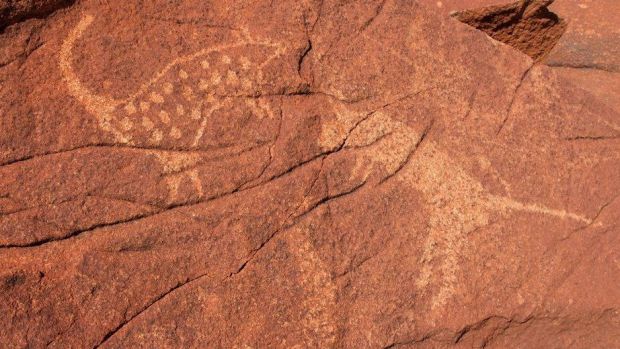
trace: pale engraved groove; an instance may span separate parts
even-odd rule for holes
[[[333,313],[336,308],[336,293],[337,289],[326,267],[309,239],[307,227],[299,227],[293,229],[290,235],[289,249],[297,261],[296,265],[301,273],[299,283],[304,289],[304,296],[301,302],[304,313],[301,323],[306,346],[329,348],[335,344],[337,328]]]
[[[115,99],[109,96],[100,96],[95,94],[81,82],[75,73],[72,66],[72,53],[74,45],[94,19],[93,15],[85,15],[70,33],[62,45],[59,57],[59,65],[70,94],[76,98],[86,109],[89,113],[96,117],[102,130],[112,133],[118,142],[132,145],[136,143],[131,134],[124,132],[113,125],[112,121],[116,119],[115,114],[119,106],[124,105],[127,113],[132,115],[136,110],[135,104],[141,97],[145,97],[151,87],[158,83],[162,78],[174,68],[182,64],[194,61],[201,57],[226,50],[243,47],[249,45],[258,45],[270,48],[274,53],[257,65],[259,71],[255,73],[259,79],[263,77],[262,68],[274,59],[282,55],[285,49],[282,45],[266,40],[254,40],[245,29],[240,30],[237,36],[237,43],[214,45],[189,55],[176,58],[169,63],[148,81],[140,86],[136,92],[124,99]],[[149,98],[145,98],[156,104],[163,103],[163,95],[152,91]],[[141,111],[146,113],[151,107],[150,102],[142,101],[138,103]],[[194,142],[195,147],[204,132],[205,122],[202,122]],[[163,94],[172,94],[172,86],[166,81],[163,87]],[[181,79],[188,79],[188,73],[181,69],[179,74]],[[211,111],[219,108],[216,102]],[[188,93],[192,90],[188,86],[184,93]],[[268,115],[273,116],[273,112],[269,110]],[[197,106],[202,107],[202,101],[200,101]],[[243,84],[249,84],[244,79]],[[204,67],[205,63],[199,63]],[[218,79],[214,83],[220,83]]]
[[[442,308],[453,294],[459,270],[458,253],[467,245],[466,233],[489,223],[490,212],[497,211],[506,215],[512,211],[535,213],[562,219],[569,219],[589,224],[591,220],[579,214],[551,208],[535,203],[523,203],[508,197],[492,195],[474,178],[470,176],[436,144],[429,140],[411,161],[416,166],[406,166],[396,178],[406,184],[411,185],[424,194],[430,206],[429,231],[422,258],[422,269],[418,287],[425,289],[432,283],[439,283],[439,291],[432,298],[432,308]],[[192,61],[216,51],[239,47],[252,43],[258,43],[274,48],[274,54],[257,66],[262,68],[282,52],[282,47],[269,42],[252,40],[244,30],[239,37],[247,39],[237,44],[220,45],[201,50],[193,54],[175,59],[129,97],[121,100],[96,95],[80,82],[71,65],[73,46],[94,19],[88,14],[78,24],[63,43],[60,53],[60,67],[70,92],[98,121],[102,129],[113,134],[119,142],[133,144],[132,136],[110,124],[119,106],[125,105],[129,115],[136,112],[135,102],[177,65]],[[368,148],[359,159],[367,162],[360,162],[353,172],[361,172],[363,178],[367,178],[371,172],[384,171],[388,173],[396,167],[419,141],[421,137],[405,124],[395,121],[388,115],[379,112],[366,123],[362,122],[349,141],[346,146],[365,145],[381,136],[391,133],[386,139],[387,147]],[[333,105],[338,120],[324,126],[320,142],[325,149],[331,149],[340,142],[339,136],[345,131],[351,130],[362,115],[347,109],[343,104]],[[167,171],[174,172],[198,163],[201,159],[192,155],[188,158],[168,158],[161,161]],[[198,195],[203,196],[199,173],[195,170],[190,170],[187,175]],[[203,136],[208,117],[203,116],[193,142],[195,147]],[[182,179],[172,176],[170,180],[170,193],[174,197]],[[362,142],[355,138],[357,134],[365,129],[368,133],[375,132],[373,136]],[[305,241],[296,255],[301,256],[311,252]],[[438,271],[434,271],[430,262],[443,257]],[[173,93],[172,86],[164,85],[164,94]],[[158,95],[149,99],[156,105],[162,96]],[[265,111],[269,108],[259,102],[255,107]],[[150,105],[142,104],[140,109],[150,109]],[[212,105],[207,116],[219,106]],[[260,68],[257,74],[261,77],[263,73]],[[314,257],[305,257],[314,263]],[[224,104],[231,100],[224,97]],[[380,127],[381,131],[377,133],[375,127]],[[319,282],[323,278],[319,272]],[[204,68],[209,65],[201,63]]]
[[[351,129],[351,125],[356,123],[362,113],[350,110],[348,106],[340,106],[334,109],[338,116],[335,122],[324,124],[320,143],[325,149],[341,142],[346,130],[352,130],[345,146],[350,148],[356,152],[356,164],[351,173],[351,179],[368,178],[373,172],[388,176],[407,158],[411,151],[415,150],[416,154],[404,168],[394,178],[404,185],[412,186],[423,194],[430,209],[428,225],[428,234],[420,261],[422,268],[416,284],[421,290],[427,290],[431,284],[438,286],[438,291],[432,295],[430,305],[433,310],[443,309],[446,304],[456,291],[456,285],[460,268],[458,256],[468,245],[467,234],[490,223],[491,214],[495,212],[505,215],[515,212],[535,213],[560,219],[567,219],[586,224],[592,224],[592,219],[580,214],[548,207],[539,203],[525,203],[506,196],[493,195],[476,179],[469,175],[461,165],[430,139],[416,149],[414,145],[419,143],[422,136],[406,124],[400,122],[383,112],[377,112],[361,122],[355,129]],[[435,271],[433,261],[437,261],[439,265]]]
[[[225,108],[234,106],[230,97],[216,97],[210,89],[219,86],[222,82],[218,73],[213,71],[210,82],[201,78],[195,88],[184,83],[191,77],[181,65],[193,62],[207,72],[210,66],[207,55],[250,45],[266,47],[272,52],[266,59],[254,65],[258,70],[252,74],[260,81],[263,75],[262,71],[266,65],[282,55],[285,49],[283,45],[266,40],[256,40],[244,29],[236,31],[236,38],[233,43],[214,45],[191,54],[175,58],[127,98],[121,99],[97,95],[81,82],[72,67],[73,49],[77,41],[94,20],[93,15],[85,15],[68,35],[62,45],[59,56],[59,66],[70,94],[79,101],[89,113],[95,117],[101,129],[112,134],[117,143],[133,145],[145,141],[159,145],[163,140],[178,141],[189,132],[194,132],[190,147],[197,148],[203,136],[211,115],[216,111]],[[170,202],[174,202],[177,198],[180,185],[187,179],[191,183],[200,198],[204,195],[199,173],[196,170],[166,177]],[[259,118],[266,116],[271,119],[275,115],[270,106],[260,100],[256,103],[254,99],[248,96],[239,100]],[[167,156],[157,156],[164,168],[170,166],[187,168],[195,165],[198,161],[193,154],[190,158],[175,153],[174,156],[179,158],[174,160]],[[168,96],[174,98],[173,92],[184,96],[184,102],[191,105],[177,104],[175,110],[159,110]],[[161,80],[176,67],[181,67],[175,78],[182,84],[175,89],[171,81],[163,81],[159,90],[153,89]],[[233,78],[229,79],[228,85],[239,85],[249,89],[253,84],[246,78],[242,79],[235,73]],[[182,129],[174,121],[180,119],[196,122],[195,127],[186,127]],[[140,141],[130,131],[145,131],[151,135]],[[249,70],[253,67],[251,62],[244,56],[240,60],[243,69]],[[225,54],[221,60],[227,64],[232,64],[232,58]],[[202,110],[205,103],[210,103],[206,109]],[[233,71],[229,67],[228,77]],[[198,63],[200,57],[205,58]]]
[[[81,37],[86,28],[92,23],[94,17],[90,15],[86,15],[69,34],[63,43],[60,52],[60,68],[70,93],[85,107],[88,112],[97,117],[100,127],[105,131],[112,133],[118,141],[123,143],[132,144],[130,138],[112,127],[110,123],[114,110],[123,102],[107,97],[94,95],[81,82],[73,70],[71,63],[72,57],[72,50],[77,39]]]

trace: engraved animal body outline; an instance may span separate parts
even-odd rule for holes
[[[431,308],[442,308],[454,294],[459,266],[457,253],[466,246],[464,234],[488,223],[490,211],[506,213],[514,211],[534,213],[591,224],[592,220],[582,215],[533,203],[524,203],[508,197],[494,195],[488,192],[479,181],[467,174],[465,170],[436,144],[428,139],[412,159],[421,165],[402,168],[403,172],[393,178],[418,189],[426,198],[431,208],[428,235],[420,261],[422,269],[417,285],[422,291],[434,283],[439,285],[439,291],[432,296]],[[361,155],[352,176],[359,174],[366,179],[372,172],[381,171],[390,174],[398,170],[409,153],[419,145],[422,136],[407,125],[394,119],[389,115],[380,112],[359,123],[360,114],[346,108],[345,104],[340,103],[333,108],[338,116],[337,124],[325,125],[319,142],[327,149],[342,141],[339,137],[346,133],[351,133],[344,148],[357,148]],[[155,85],[168,73],[180,64],[194,61],[211,53],[252,44],[262,45],[273,49],[273,55],[258,66],[262,67],[282,53],[282,46],[269,42],[252,39],[248,33],[242,31],[239,43],[214,46],[174,60],[130,96],[121,100],[94,94],[78,78],[71,65],[73,46],[95,18],[88,14],[77,25],[62,44],[60,55],[60,67],[70,94],[80,102],[90,114],[96,117],[102,129],[113,134],[117,141],[126,144],[135,144],[135,139],[113,122],[121,106],[134,105],[139,98],[145,98],[149,88]],[[319,257],[311,253],[312,246],[303,233],[298,239],[300,247],[294,254],[296,258],[309,260],[309,265],[320,264]],[[318,296],[322,292],[332,292],[332,286],[323,271],[305,267],[302,271],[309,274],[315,273],[316,280],[311,280]],[[311,324],[319,322],[323,325],[332,322],[326,311],[306,320]],[[208,118],[201,116],[199,128],[194,140],[194,146],[201,138]],[[196,184],[196,190],[201,192],[196,170],[190,172],[190,180]],[[381,137],[387,146],[375,150],[376,144]],[[444,257],[436,271],[431,261]],[[318,302],[318,313],[331,305]],[[271,115],[269,107],[259,106],[259,110]],[[316,295],[312,294],[308,302],[316,304]],[[330,329],[327,333],[328,341],[332,341]],[[432,281],[433,274],[440,277]],[[175,159],[167,159],[171,165]],[[382,126],[377,133],[376,125]],[[186,163],[173,166],[184,167]],[[455,200],[460,194],[461,200]],[[415,172],[411,168],[422,171]]]
[[[176,113],[185,116],[184,121],[191,120],[195,125],[189,129],[197,130],[190,147],[196,148],[203,136],[210,115],[217,110],[231,105],[233,97],[242,97],[245,104],[256,116],[273,118],[274,114],[269,105],[249,96],[217,96],[211,91],[225,83],[248,88],[253,83],[246,79],[242,79],[230,68],[226,77],[214,73],[209,80],[201,78],[197,86],[184,86],[183,95],[194,105],[190,109],[178,103],[175,110],[161,110],[158,115],[146,115],[152,105],[161,105],[166,97],[173,94],[174,87],[170,81],[162,81],[167,74],[178,72],[178,81],[187,80],[190,75],[183,69],[183,65],[188,63],[201,64],[203,69],[208,71],[210,64],[207,57],[212,54],[220,54],[225,51],[250,45],[255,45],[269,48],[273,52],[270,56],[258,64],[250,62],[247,58],[241,56],[243,69],[252,69],[258,81],[262,79],[263,68],[274,59],[282,55],[284,49],[281,44],[252,38],[246,29],[238,30],[235,42],[210,46],[188,55],[175,58],[149,80],[140,86],[134,94],[122,99],[116,99],[109,96],[97,95],[82,83],[72,67],[73,47],[93,21],[95,16],[85,15],[69,34],[62,44],[59,57],[59,66],[69,92],[87,111],[97,119],[100,128],[112,134],[118,143],[133,145],[144,143],[157,146],[165,138],[179,139],[182,135],[178,125],[171,121]],[[136,121],[133,115],[142,111],[142,129],[150,133],[149,138],[132,135],[129,131],[135,128]],[[222,53],[222,61],[231,66],[231,58]],[[168,134],[163,134],[161,128],[169,128]],[[194,96],[194,93],[205,96]],[[204,93],[196,93],[196,89]],[[202,58],[202,62],[196,62]],[[124,111],[126,116],[122,116]]]
[[[138,110],[130,111],[132,105],[135,109],[141,98],[145,102],[148,97],[151,103],[156,103],[161,95],[147,95],[151,87],[157,85],[163,77],[184,63],[192,62],[213,53],[249,45],[258,45],[270,48],[273,52],[268,58],[256,66],[258,79],[262,79],[263,67],[282,54],[284,49],[282,45],[263,40],[253,39],[246,30],[242,30],[238,38],[238,43],[211,46],[189,55],[176,58],[145,83],[133,94],[120,100],[107,96],[98,95],[89,90],[79,79],[72,66],[72,52],[76,42],[95,18],[91,15],[85,15],[62,43],[59,60],[59,65],[70,94],[92,115],[97,119],[100,128],[112,134],[117,142],[124,144],[135,145],[136,141],[128,131],[132,128],[122,129],[122,123],[118,122],[116,113],[123,113],[122,106],[129,115],[133,114]],[[302,331],[307,338],[320,343],[334,343],[336,325],[330,314],[334,308],[335,288],[324,267],[303,230],[294,230],[292,236],[296,244],[290,246],[293,257],[298,260],[303,277],[301,282],[308,292],[302,303],[308,313],[301,321]],[[204,196],[201,180],[197,169],[192,167],[201,162],[201,155],[188,151],[179,152],[168,150],[158,149],[150,151],[162,165],[170,197],[170,203],[174,204],[178,194],[178,188],[183,180],[188,180],[200,198]],[[213,101],[218,97],[206,93],[206,99],[214,104],[199,120],[200,124],[192,145],[196,147],[203,134],[209,114],[231,101],[229,97],[224,97],[222,101]],[[268,105],[261,105],[252,98],[247,98],[243,101],[257,114],[261,113],[269,117],[273,117],[273,112]],[[151,138],[157,144],[163,136]],[[199,63],[206,69],[209,64],[204,61]],[[179,79],[186,79],[181,69]],[[231,59],[225,55],[222,59]],[[214,86],[220,82],[215,80]]]
[[[271,105],[259,98],[254,98],[251,93],[236,96],[216,95],[214,91],[220,87],[242,90],[252,88],[252,81],[245,77],[237,75],[235,70],[249,72],[258,83],[262,80],[264,67],[272,61],[283,54],[284,46],[267,40],[259,40],[252,38],[246,29],[232,30],[235,35],[233,42],[209,46],[191,54],[175,58],[156,73],[127,98],[118,99],[104,95],[98,95],[85,86],[74,70],[72,64],[74,46],[94,20],[94,16],[87,14],[73,28],[62,43],[59,56],[59,66],[68,91],[97,121],[101,130],[111,133],[116,143],[134,146],[158,146],[163,141],[169,140],[172,144],[178,144],[184,130],[181,124],[194,133],[188,144],[188,150],[198,149],[211,115],[216,111],[241,105],[256,117],[275,118]],[[170,153],[164,149],[155,148],[152,152],[164,168],[164,179],[168,189],[169,203],[174,204],[183,199],[178,197],[178,188],[186,179],[194,189],[199,199],[204,197],[202,182],[198,171],[195,167],[203,161],[200,154],[187,151]],[[245,57],[232,57],[224,54],[226,51],[250,46],[265,48],[269,54],[263,62],[253,63]],[[198,86],[189,86],[188,81],[193,79],[185,69],[187,65],[200,66],[198,70],[212,74],[196,81]],[[164,110],[162,106],[164,99],[176,99],[183,99],[177,104],[175,110]],[[233,67],[223,76],[217,72],[210,72],[210,68],[216,64]],[[209,55],[219,55],[223,62],[213,62]],[[139,128],[147,132],[137,136],[132,132]],[[232,62],[235,58],[240,58],[236,67]],[[157,107],[161,109],[158,114],[153,112]],[[170,80],[176,83],[182,86],[174,86]]]
[[[467,173],[465,169],[436,143],[429,139],[421,143],[423,135],[408,125],[392,117],[389,113],[380,111],[371,113],[359,112],[346,105],[333,105],[338,119],[336,123],[325,124],[321,138],[322,145],[327,149],[341,142],[344,137],[348,137],[344,147],[357,151],[356,165],[351,172],[351,179],[365,182],[373,174],[379,173],[383,178],[393,177],[404,185],[413,187],[422,193],[430,209],[427,237],[423,247],[423,253],[417,262],[422,266],[416,285],[425,294],[431,285],[438,286],[438,291],[431,295],[430,305],[433,310],[441,310],[455,293],[460,267],[458,256],[468,245],[467,234],[490,223],[491,213],[496,212],[505,215],[515,212],[525,212],[572,220],[587,225],[594,224],[593,220],[581,214],[548,207],[542,204],[521,202],[508,196],[501,196],[490,193],[482,183]],[[437,260],[438,267],[433,266]]]

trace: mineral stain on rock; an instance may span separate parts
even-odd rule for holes
[[[25,282],[26,278],[22,273],[15,273],[5,278],[4,283],[4,285],[6,289],[10,289],[14,287],[22,284]]]
[[[499,5],[476,9],[467,10],[453,13],[453,17],[484,32],[493,38],[509,45],[527,54],[537,61],[542,60],[554,47],[566,29],[567,23],[547,8],[555,0],[520,0],[517,2],[505,5]]]

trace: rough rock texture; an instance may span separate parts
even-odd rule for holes
[[[556,43],[557,36],[553,36],[553,46],[550,41],[545,47],[552,49],[541,57],[542,62],[554,68],[556,74],[593,94],[601,101],[616,109],[620,104],[620,28],[617,24],[620,2],[613,0],[582,0],[578,1],[556,0],[547,8],[566,23],[566,28]],[[493,14],[498,8],[513,9],[516,4],[506,0],[470,0],[466,1],[454,0],[420,0],[420,2],[446,15],[451,14],[471,13],[476,20],[475,14]],[[491,27],[486,29],[488,34],[516,48],[521,45],[536,52],[538,46],[532,45],[525,34],[526,40],[519,42],[510,36],[500,37],[494,33]],[[488,19],[502,18],[501,14]]]
[[[463,22],[483,31],[495,39],[510,45],[529,55],[536,60],[540,60],[551,51],[566,29],[566,23],[555,14],[549,11],[548,7],[554,0],[521,0],[514,3],[464,11],[454,13],[454,17]]]
[[[43,19],[32,18],[7,27],[0,37],[0,219],[0,347],[110,348],[127,347],[471,348],[611,348],[620,346],[620,117],[614,94],[577,88],[575,78],[545,65],[453,18],[425,1],[396,0],[380,1],[125,1],[82,0]],[[568,21],[567,31],[544,62],[573,62],[563,37],[582,38],[567,13],[556,12]],[[599,52],[590,56],[615,65],[601,45]],[[472,0],[470,8],[489,5]],[[617,35],[608,38],[617,49]]]
[[[603,0],[599,1],[590,1],[574,2],[568,1],[558,2],[551,6],[553,11],[564,17],[571,18],[572,24],[559,42],[553,53],[546,61],[549,65],[556,66],[562,65],[575,68],[588,68],[614,72],[620,71],[620,46],[618,39],[620,32],[620,28],[617,24],[618,14],[620,10],[620,3],[612,0]]]
[[[572,81],[577,85],[587,90],[616,110],[620,109],[620,28],[617,24],[620,11],[620,2],[613,0],[601,0],[599,1],[591,1],[575,2],[567,1],[555,3],[552,7],[553,11],[566,18],[571,18],[571,24],[545,62],[555,68],[556,74]]]
[[[59,9],[67,6],[75,2],[75,0],[2,0],[0,3],[0,31],[7,27],[7,26],[26,19],[38,17],[45,17]]]

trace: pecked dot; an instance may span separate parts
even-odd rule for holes
[[[179,139],[182,135],[181,131],[176,127],[172,127],[170,131],[170,136],[174,138],[175,139]]]
[[[161,131],[160,130],[156,130],[152,133],[151,140],[154,142],[159,143],[163,139],[163,135]]]
[[[184,86],[183,94],[186,99],[188,100],[192,100],[194,97],[194,93],[193,89],[189,86]]]
[[[125,105],[124,110],[125,108],[126,113],[130,115],[136,112],[136,108],[133,102],[129,102],[129,103]]]
[[[201,113],[199,108],[194,108],[191,112],[190,117],[195,120],[197,120],[201,118]]]
[[[239,79],[236,73],[237,72],[231,71],[233,70],[228,70],[226,78],[227,83],[234,85],[238,83],[239,81]]]
[[[173,91],[173,86],[170,82],[166,82],[163,86],[163,90],[165,94],[171,94]]]
[[[211,83],[214,85],[216,85],[220,83],[221,79],[220,75],[216,72],[214,72],[211,77]]]
[[[160,118],[163,123],[168,124],[170,121],[170,117],[168,113],[167,112],[162,110],[159,114]]]
[[[243,69],[245,70],[249,70],[251,66],[251,62],[250,61],[247,57],[244,56],[240,58],[240,62]]]
[[[150,96],[150,100],[154,103],[158,104],[162,104],[164,101],[164,97],[159,94],[155,92],[152,92]]]
[[[143,112],[148,111],[150,107],[150,104],[148,102],[144,101],[143,101],[141,102],[140,103],[140,110]]]
[[[121,127],[122,127],[124,131],[128,131],[132,129],[133,125],[133,122],[128,118],[126,117],[122,119],[121,123]]]
[[[147,131],[150,130],[154,127],[154,123],[148,117],[144,116],[142,119],[142,125]]]
[[[208,94],[205,98],[206,102],[212,104],[216,102],[215,98],[212,94]]]

